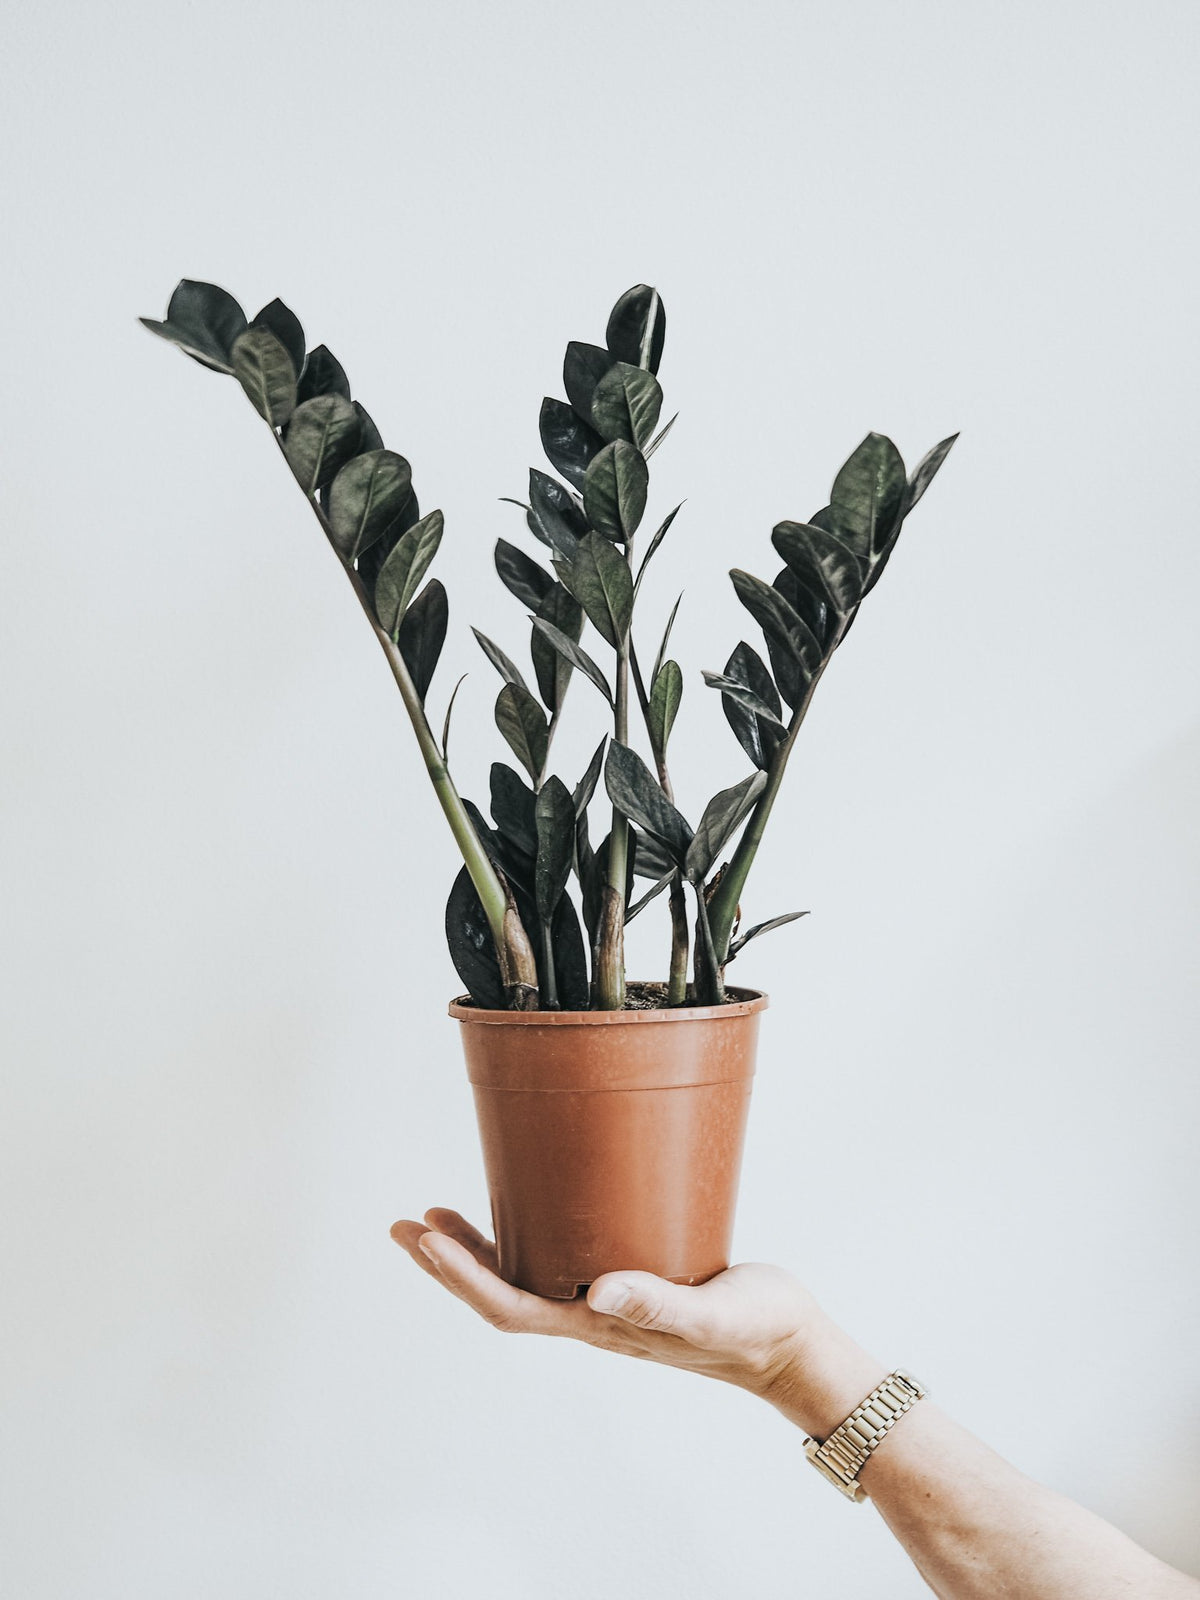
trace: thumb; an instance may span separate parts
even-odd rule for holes
[[[649,1331],[672,1332],[686,1336],[693,1318],[688,1301],[695,1291],[649,1273],[632,1271],[604,1275],[593,1283],[587,1294],[587,1301],[592,1310]]]

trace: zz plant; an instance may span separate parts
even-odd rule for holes
[[[627,1005],[623,929],[649,902],[665,891],[670,914],[670,970],[659,1004],[722,1003],[726,968],[748,941],[803,914],[793,911],[739,931],[741,898],[802,723],[823,674],[889,559],[904,522],[941,466],[956,435],[934,446],[909,477],[893,442],[869,433],[836,476],[828,503],[805,522],[781,521],[771,535],[783,567],[770,582],[737,568],[731,574],[735,594],[763,633],[767,659],[742,640],[720,670],[703,673],[753,771],[711,798],[693,828],[677,805],[666,758],[684,686],[681,668],[667,653],[677,600],[648,671],[634,644],[634,616],[645,573],[681,508],[672,509],[640,550],[651,459],[675,421],[661,426],[665,312],[657,290],[638,284],[616,301],[602,346],[572,341],[563,362],[564,399],[545,398],[539,420],[541,444],[557,476],[531,468],[524,520],[550,566],[503,538],[495,546],[496,573],[530,618],[532,682],[499,646],[476,629],[478,643],[503,680],[495,705],[495,722],[525,775],[499,761],[490,768],[490,821],[456,789],[447,760],[453,690],[437,736],[426,703],[448,627],[447,591],[436,577],[422,583],[443,537],[442,512],[420,512],[407,459],[388,448],[327,347],[308,349],[297,317],[277,298],[249,320],[232,296],[213,284],[183,280],[172,295],[165,320],[142,323],[203,365],[234,377],[266,424],[344,570],[393,673],[435,792],[463,860],[446,908],[446,935],[457,971],[476,1004],[494,1009],[619,1009]],[[572,788],[549,768],[568,686],[577,674],[603,703],[611,724],[583,776]],[[602,775],[609,805],[608,831],[593,846],[588,817]],[[643,723],[652,766],[632,748],[631,707]],[[567,885],[575,877],[584,927]]]

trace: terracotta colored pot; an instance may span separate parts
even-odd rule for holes
[[[607,1270],[640,1268],[681,1283],[701,1282],[727,1267],[745,1127],[753,1078],[759,1014],[769,1001],[758,991],[730,989],[731,1002],[721,1006],[621,1012],[509,1012],[478,1009],[463,996],[448,1008],[460,1024],[468,1072],[473,1087],[502,1277],[543,1297],[570,1298]]]

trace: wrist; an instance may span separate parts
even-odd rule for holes
[[[792,1334],[780,1349],[768,1379],[758,1391],[790,1421],[818,1440],[828,1437],[863,1399],[887,1376],[889,1369],[855,1342],[822,1311],[817,1310],[807,1327]]]

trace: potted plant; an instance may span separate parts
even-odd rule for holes
[[[742,928],[742,893],[816,686],[889,560],[903,524],[945,459],[954,436],[927,453],[910,477],[892,441],[869,433],[837,474],[828,503],[805,522],[780,521],[771,538],[783,566],[770,581],[735,568],[732,586],[765,639],[765,654],[738,641],[721,669],[703,673],[750,768],[697,809],[679,809],[667,757],[685,678],[669,651],[673,609],[652,660],[637,650],[634,616],[647,567],[667,538],[680,508],[669,511],[642,548],[651,459],[669,432],[658,378],[667,318],[657,290],[638,284],[615,303],[602,345],[571,341],[563,365],[564,398],[543,400],[538,429],[553,473],[531,468],[523,519],[543,559],[502,538],[495,547],[495,571],[530,619],[530,670],[523,670],[485,633],[475,638],[501,679],[494,719],[516,762],[491,766],[489,816],[457,791],[447,755],[456,684],[436,732],[427,698],[447,633],[447,591],[428,571],[444,534],[440,511],[420,512],[408,461],[385,443],[326,346],[308,350],[298,318],[276,299],[249,321],[232,295],[212,284],[182,280],[162,321],[141,320],[204,366],[234,376],[271,433],[357,596],[396,681],[436,796],[463,861],[444,912],[449,951],[467,993],[454,1002],[476,1100],[502,1274],[534,1292],[566,1297],[612,1267],[642,1267],[678,1281],[699,1281],[726,1266],[762,993],[726,985],[727,968],[751,940],[804,914],[790,911]],[[605,725],[588,770],[572,784],[552,770],[554,738],[574,678]],[[626,981],[624,927],[659,895],[668,907],[665,980]]]

